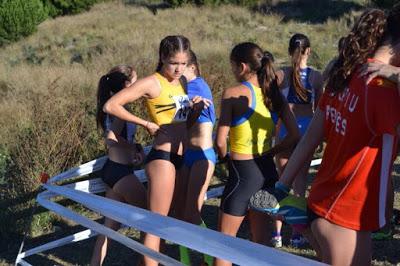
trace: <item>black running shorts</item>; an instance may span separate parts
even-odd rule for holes
[[[229,177],[222,198],[220,208],[224,213],[236,216],[244,216],[248,210],[248,206],[251,196],[261,189],[266,188],[272,188],[279,177],[273,159],[269,154],[249,160],[229,160]]]

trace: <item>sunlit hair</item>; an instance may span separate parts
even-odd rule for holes
[[[352,74],[358,67],[366,62],[374,53],[381,43],[385,33],[386,25],[386,16],[383,10],[376,9],[370,9],[365,11],[356,22],[350,33],[345,38],[343,44],[343,49],[341,49],[337,60],[330,71],[326,87],[328,91],[335,93],[343,91],[349,82]]]

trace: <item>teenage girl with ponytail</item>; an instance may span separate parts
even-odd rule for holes
[[[216,144],[219,157],[228,160],[229,178],[224,191],[220,206],[219,229],[222,233],[235,236],[245,216],[248,212],[248,205],[251,196],[259,190],[266,187],[272,187],[278,178],[273,158],[278,153],[291,148],[295,145],[300,136],[294,117],[287,103],[279,91],[279,82],[270,56],[264,54],[261,48],[254,43],[246,42],[235,46],[230,55],[232,71],[235,77],[240,84],[224,90],[221,102],[221,113],[217,131]],[[264,214],[250,211],[249,217],[252,240],[256,242],[263,242],[266,222]],[[276,112],[288,130],[288,135],[277,145],[271,148],[271,140],[275,126],[272,117],[271,112]],[[230,262],[217,259],[215,265],[231,265]],[[229,134],[230,159],[227,158],[228,150],[227,140]]]
[[[162,215],[168,215],[170,209],[175,187],[176,177],[183,163],[183,143],[187,132],[185,123],[189,115],[190,102],[181,79],[188,61],[190,46],[189,40],[183,36],[167,36],[161,41],[159,51],[159,62],[155,73],[140,80],[116,94],[103,107],[106,112],[126,121],[132,122],[144,127],[154,138],[153,146],[145,161],[145,170],[149,181],[148,192],[148,209]],[[127,111],[123,106],[128,103],[134,102],[143,96],[146,100],[147,108],[152,121],[145,120]],[[151,234],[146,234],[144,238],[144,245],[159,252],[160,238]],[[159,265],[155,260],[145,257],[143,262],[147,265]],[[196,97],[192,100],[197,103],[200,99]]]
[[[103,107],[106,101],[115,94],[123,89],[132,85],[136,80],[136,73],[130,65],[120,65],[111,69],[106,75],[102,76],[98,84],[97,99],[97,112],[96,116],[97,124],[104,132],[105,140],[108,152],[108,158],[101,171],[101,178],[107,186],[106,197],[115,200],[128,203],[142,208],[146,208],[146,192],[144,187],[134,174],[134,166],[139,165],[143,162],[144,156],[143,150],[139,144],[135,144],[134,138],[136,130],[136,126],[134,123],[126,122],[103,112]],[[97,239],[91,261],[91,265],[102,265],[107,252],[107,237],[100,235]],[[119,229],[120,223],[105,217],[105,225],[115,230]]]
[[[281,87],[282,94],[286,97],[288,103],[296,118],[297,124],[302,136],[304,135],[312,118],[320,97],[322,95],[323,81],[321,73],[307,65],[309,57],[311,53],[311,47],[309,38],[303,34],[297,33],[290,38],[288,51],[291,58],[292,66],[283,68],[284,78]],[[298,173],[299,176],[296,180],[293,186],[294,191],[297,196],[305,197],[305,185],[307,181],[308,172],[312,156],[310,156],[309,161],[305,163],[303,167]],[[277,155],[276,159],[278,168],[281,174],[285,167],[292,151],[288,151]],[[300,247],[306,243],[305,238],[299,233],[294,230],[290,241],[292,246],[296,247]],[[280,230],[282,223],[278,220],[276,221],[278,231],[273,234],[272,244],[280,241],[281,244]],[[283,139],[287,133],[285,126],[281,125],[278,133],[277,143]]]
[[[375,9],[365,11],[344,41],[344,47],[330,72],[325,91],[321,99],[309,129],[294,151],[276,187],[274,194],[278,201],[282,202],[298,172],[308,160],[320,142],[324,139],[327,143],[320,168],[312,185],[308,200],[308,212],[311,229],[321,251],[321,256],[324,263],[335,265],[371,265],[371,232],[383,227],[388,221],[388,198],[392,197],[391,178],[391,170],[397,154],[397,145],[400,132],[400,99],[395,82],[377,77],[366,85],[366,79],[359,75],[359,70],[367,61],[400,66],[400,3],[393,7],[387,18],[383,11]]]

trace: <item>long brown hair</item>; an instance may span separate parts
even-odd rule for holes
[[[302,100],[307,101],[307,91],[304,87],[301,81],[300,72],[300,68],[301,58],[305,53],[307,48],[310,48],[310,41],[308,37],[303,34],[297,33],[291,37],[289,41],[289,45],[288,50],[289,54],[292,58],[291,85],[295,88],[296,93]]]
[[[105,119],[106,115],[103,110],[103,106],[112,95],[118,92],[124,88],[126,81],[131,81],[133,77],[132,76],[133,67],[129,65],[119,65],[114,67],[106,74],[101,77],[98,84],[97,97],[97,106],[96,117],[97,127],[105,130]]]
[[[235,46],[231,52],[230,58],[233,62],[237,64],[244,63],[248,65],[251,72],[257,74],[258,81],[262,91],[265,106],[271,111],[276,112],[280,114],[283,107],[284,101],[282,96],[279,90],[278,80],[273,64],[273,60],[269,53],[265,54],[261,48],[257,45],[253,43],[249,42],[245,42],[239,44]]]
[[[363,13],[357,21],[349,34],[345,37],[343,47],[340,51],[339,56],[329,73],[326,87],[328,91],[335,93],[343,91],[349,82],[352,74],[358,67],[366,62],[368,58],[372,56],[381,43],[386,29],[386,16],[383,10],[375,9],[369,9]]]

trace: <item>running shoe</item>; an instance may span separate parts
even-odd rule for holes
[[[279,202],[288,196],[290,189],[286,186],[280,182],[276,182],[274,188],[270,189],[264,189],[260,190],[253,195],[250,199],[250,207],[260,211],[274,214],[278,212],[280,206]]]
[[[303,235],[299,234],[293,234],[290,240],[290,245],[295,248],[303,248],[308,245],[308,241]]]
[[[250,199],[250,207],[253,209],[263,212],[271,213],[272,214],[276,214],[279,210],[279,202],[273,193],[275,193],[271,190],[266,190],[262,189],[255,193]]]
[[[281,248],[282,246],[282,237],[280,236],[275,236],[271,238],[271,243],[273,247],[277,248]]]
[[[256,193],[251,197],[250,202],[250,207],[253,209],[275,215],[278,214],[284,216],[285,222],[291,225],[306,224],[308,223],[306,202],[305,198],[299,197],[294,196],[289,194],[289,188],[279,182],[277,182],[274,190],[261,190]]]

